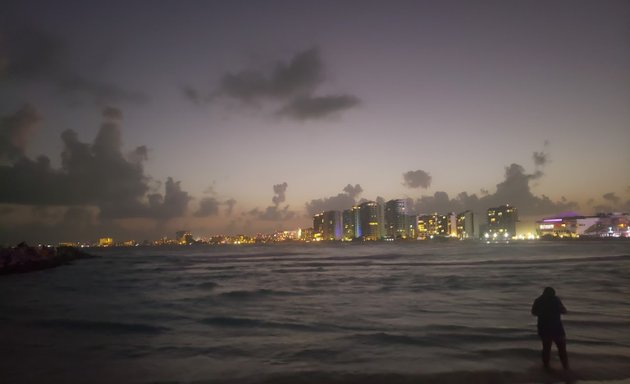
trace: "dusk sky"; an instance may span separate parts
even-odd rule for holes
[[[173,237],[176,230],[189,229],[195,236],[265,232],[312,226],[312,214],[326,209],[345,209],[362,200],[407,198],[417,213],[473,210],[483,215],[488,207],[509,203],[518,209],[525,226],[538,218],[565,212],[630,211],[630,1],[185,1],[159,2],[23,1],[3,2],[0,20],[0,243],[28,242],[91,241],[106,235],[119,240]]]

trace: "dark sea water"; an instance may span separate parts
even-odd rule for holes
[[[54,269],[0,277],[0,383],[540,383],[630,380],[630,242],[546,242],[503,244],[414,242],[410,243],[247,246],[94,249],[90,251],[99,256]],[[534,318],[530,314],[531,304],[547,284],[553,286],[569,311],[564,317],[572,372],[562,373],[554,347],[551,372],[542,371]]]

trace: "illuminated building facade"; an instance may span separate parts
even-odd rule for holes
[[[188,231],[184,230],[180,231],[176,231],[176,242],[181,245],[192,244],[194,241],[192,234]]]
[[[109,237],[102,237],[104,238],[99,238],[98,242],[98,246],[101,247],[106,247],[113,246],[113,239]]]
[[[349,241],[361,237],[360,223],[359,218],[359,206],[355,206],[350,209],[344,210],[342,213],[343,239],[344,240]]]
[[[417,226],[418,230],[418,238],[423,239],[437,237],[447,237],[449,233],[449,219],[447,215],[441,215],[436,213],[429,215],[420,215],[418,218],[418,222]]]
[[[379,240],[382,236],[380,228],[381,228],[381,224],[379,222],[380,210],[379,204],[373,201],[369,201],[363,203],[358,206],[359,210],[359,220],[361,236],[360,237],[364,240]]]
[[[475,237],[474,224],[474,213],[469,210],[457,214],[456,223],[457,237],[460,239],[471,239]]]
[[[566,238],[575,238],[584,236],[591,237],[630,237],[630,215],[623,213],[617,213],[599,214],[595,216],[583,216],[573,212],[566,212],[553,217],[544,218],[536,223],[537,234],[541,237]]]
[[[409,210],[406,201],[401,199],[396,199],[385,202],[384,213],[384,236],[389,239],[400,239],[415,238],[417,230],[417,216],[409,214]]]
[[[330,241],[335,240],[342,240],[343,232],[342,214],[338,211],[326,211],[313,216],[313,240],[319,241],[322,240]]]
[[[318,241],[318,240],[322,240],[323,232],[323,224],[324,226],[323,217],[323,212],[317,214],[313,216],[313,240]]]
[[[342,217],[341,212],[337,211],[327,211],[322,213],[322,240],[326,240],[330,241],[335,240],[342,240]]]
[[[447,214],[447,220],[448,224],[447,233],[449,237],[457,237],[457,215],[453,212],[451,212]]]
[[[385,236],[392,239],[401,238],[407,238],[407,233],[406,222],[407,206],[405,200],[399,199],[387,201],[385,205],[384,219],[385,223]]]
[[[516,224],[518,221],[518,213],[516,208],[509,205],[504,205],[497,207],[487,209],[487,234],[492,237],[510,238],[516,236]]]

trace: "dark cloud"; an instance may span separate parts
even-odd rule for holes
[[[294,99],[278,111],[278,115],[290,117],[300,120],[319,119],[327,116],[334,115],[342,111],[349,109],[358,105],[360,101],[356,96],[350,95],[330,95],[317,97],[305,96]]]
[[[288,186],[289,185],[285,182],[281,184],[277,184],[273,186],[273,190],[275,195],[272,199],[272,202],[276,205],[280,204],[286,200],[286,190]]]
[[[139,146],[127,156],[128,160],[133,163],[138,164],[148,160],[148,148],[145,145]]]
[[[214,216],[218,215],[219,211],[219,207],[221,203],[214,197],[206,197],[201,199],[199,208],[194,214],[194,216],[199,217],[203,217]]]
[[[533,158],[535,166],[540,167],[546,165],[549,160],[548,159],[548,154],[544,152],[540,151],[542,152],[535,151],[534,153],[533,151]]]
[[[348,184],[343,190],[344,192],[334,196],[311,200],[305,204],[307,213],[311,216],[324,211],[332,210],[336,210],[340,211],[351,208],[353,206],[358,202],[356,200],[363,191],[362,187],[358,183],[354,186]]]
[[[210,98],[201,94],[198,90],[190,86],[182,86],[181,89],[183,96],[194,104],[197,105],[202,105],[210,101]]]
[[[197,217],[202,217],[215,216],[219,214],[221,205],[226,205],[226,215],[229,216],[232,214],[233,208],[237,201],[231,198],[221,202],[221,198],[215,189],[216,181],[212,181],[212,183],[205,189],[203,193],[211,196],[205,197],[201,199],[199,209],[193,215]],[[276,186],[274,186],[274,193],[276,190]]]
[[[264,210],[262,211],[256,208],[248,212],[251,215],[256,216],[259,220],[274,221],[279,221],[291,219],[295,217],[296,213],[289,210],[289,206],[280,207],[280,204],[286,200],[286,192],[288,185],[285,181],[284,183],[273,185],[274,196],[272,197],[273,206],[269,206]]]
[[[547,150],[549,146],[549,141],[545,139],[543,146],[543,150],[539,151],[534,151],[532,155],[533,160],[536,168],[537,169],[541,168],[545,166],[549,163],[549,155],[547,151]]]
[[[605,193],[602,197],[607,201],[613,204],[614,205],[618,204],[621,199],[616,194],[612,192],[607,192],[609,193]]]
[[[226,74],[221,78],[218,88],[213,92],[205,93],[191,86],[182,87],[183,96],[194,104],[198,105],[222,99],[235,101],[245,106],[258,106],[266,102],[279,103],[281,107],[277,109],[276,115],[302,120],[316,119],[329,116],[357,106],[360,102],[359,98],[353,95],[339,94],[319,96],[315,94],[318,88],[325,80],[325,70],[318,48],[312,48],[295,54],[289,62],[279,61],[269,70],[259,69],[249,69]]]
[[[278,206],[268,206],[264,211],[260,211],[257,209],[254,210],[255,214],[260,220],[271,221],[279,221],[290,220],[296,216],[295,212],[289,210],[289,206],[288,205],[282,208]]]
[[[115,107],[108,106],[103,109],[103,110],[102,114],[105,119],[117,121],[121,121],[123,118],[123,114],[121,110]]]
[[[593,207],[596,212],[630,212],[630,200],[623,201],[615,192],[609,192],[602,195],[602,197],[605,201],[605,203],[596,205]],[[594,199],[590,199],[592,205],[594,203]]]
[[[166,181],[164,195],[151,191],[150,178],[144,175],[142,164],[146,148],[136,150],[138,157],[132,161],[122,156],[122,141],[120,128],[118,121],[122,114],[114,109],[109,108],[104,111],[104,121],[99,130],[96,138],[92,144],[81,142],[74,130],[66,130],[61,135],[64,146],[61,156],[61,169],[53,169],[48,158],[42,155],[34,161],[23,156],[9,165],[0,166],[0,203],[7,203],[37,205],[92,205],[98,207],[102,218],[118,218],[139,217],[163,219],[184,215],[190,198],[187,192],[181,190],[180,183],[170,178]]]
[[[470,195],[464,192],[451,199],[446,192],[438,191],[432,196],[423,196],[416,201],[415,208],[418,213],[447,212],[459,212],[470,209],[479,212],[484,212],[490,207],[509,204],[517,208],[521,216],[552,214],[577,208],[577,203],[564,200],[555,202],[545,195],[535,197],[530,189],[530,182],[541,177],[542,173],[536,172],[532,174],[527,174],[522,166],[517,164],[512,164],[505,168],[504,180],[496,186],[496,192],[479,197],[474,194]]]
[[[404,185],[410,188],[424,188],[424,189],[428,188],[431,184],[432,176],[431,178],[430,174],[422,170],[418,170],[414,171],[409,171],[403,174],[403,181],[404,179],[403,185]]]
[[[29,105],[25,105],[13,114],[0,119],[0,163],[6,161],[11,161],[21,157],[25,156],[27,146],[34,129],[41,119],[35,108]]]
[[[287,63],[277,62],[270,74],[259,70],[246,70],[235,73],[228,73],[222,79],[216,94],[238,100],[245,103],[254,103],[270,98],[284,100],[298,95],[309,94],[324,80],[323,65],[317,47],[298,53]]]
[[[150,217],[160,219],[165,219],[183,216],[186,212],[188,203],[191,199],[188,193],[182,190],[180,181],[175,181],[169,176],[165,184],[165,192],[164,196],[158,193],[153,193],[148,196],[149,202],[149,208],[146,212],[141,212],[135,217]]]
[[[355,184],[353,187],[350,183],[343,188],[343,191],[349,195],[350,197],[355,198],[359,196],[363,191],[362,187],[358,184]]]
[[[226,205],[226,215],[230,216],[233,212],[233,209],[237,202],[235,199],[231,198],[227,200],[223,203]]]
[[[9,82],[20,85],[26,83],[50,86],[57,92],[74,100],[82,100],[87,99],[101,105],[113,102],[144,102],[147,97],[140,92],[130,91],[110,83],[87,77],[74,68],[72,62],[76,57],[71,54],[64,43],[57,37],[38,29],[24,29],[17,31],[9,31],[4,34],[5,42],[0,48],[0,63],[5,63],[3,71],[0,75]]]

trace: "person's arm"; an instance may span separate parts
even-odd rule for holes
[[[565,314],[567,313],[567,309],[566,308],[563,304],[561,300],[558,297],[558,301],[560,309],[561,314]]]
[[[538,300],[535,300],[533,304],[531,309],[531,313],[533,316],[537,316],[539,315],[538,306]]]

